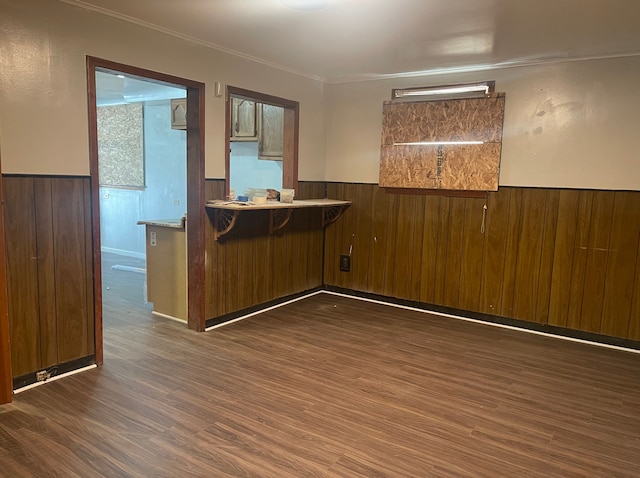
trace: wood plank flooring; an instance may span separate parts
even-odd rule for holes
[[[152,316],[142,297],[143,274],[109,270],[105,276],[105,366],[17,394],[12,404],[0,407],[0,476],[121,477],[312,477],[637,477],[640,469],[640,355],[414,312],[323,293],[206,333],[194,333],[180,323]]]

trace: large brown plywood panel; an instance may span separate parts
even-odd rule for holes
[[[500,159],[504,108],[504,95],[488,98],[422,102],[384,102],[379,183],[381,187],[472,190],[497,190]],[[443,144],[441,143],[470,142],[481,142],[481,144]],[[419,144],[424,142],[441,144]]]
[[[12,374],[14,377],[39,370],[41,366],[40,345],[40,325],[38,301],[37,249],[35,223],[35,208],[33,179],[24,177],[4,177],[3,182],[5,233],[7,264],[8,301],[11,347]]]

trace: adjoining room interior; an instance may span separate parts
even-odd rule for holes
[[[636,476],[640,463],[640,96],[640,3],[632,0],[553,2],[373,0],[367,3],[339,0],[240,0],[236,2],[159,2],[152,0],[0,0],[0,237],[0,355],[0,475],[17,476],[463,476]],[[145,96],[148,87],[161,97]]]
[[[172,125],[173,103],[186,98],[186,89],[162,84],[114,71],[96,71],[96,94],[99,180],[100,184],[100,239],[103,267],[102,293],[105,305],[120,297],[113,297],[119,289],[117,281],[135,281],[140,306],[149,303],[146,259],[147,245],[145,221],[177,223],[186,216],[187,191],[186,168],[186,130]],[[142,281],[124,277],[130,274],[140,274]],[[186,321],[186,298],[183,311],[179,319]],[[186,284],[186,263],[182,270]]]

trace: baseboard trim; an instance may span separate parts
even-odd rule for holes
[[[96,360],[94,354],[85,357],[47,367],[41,370],[18,376],[13,379],[13,385],[14,393],[18,393],[42,384],[57,380],[64,377],[83,370],[96,367]],[[52,376],[44,381],[38,381],[36,375],[39,371],[46,371]]]
[[[290,295],[264,303],[207,320],[205,325],[205,331],[209,331],[271,310],[296,302],[323,292],[323,287],[318,287],[313,289]]]
[[[456,319],[474,322],[557,338],[636,353],[640,353],[640,341],[625,339],[549,325],[536,323],[504,317],[451,308],[425,303],[406,300],[331,286],[325,286],[325,292],[337,295],[378,303],[385,305],[399,307],[420,312],[435,314]]]

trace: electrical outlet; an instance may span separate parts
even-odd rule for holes
[[[180,200],[178,199],[174,199],[173,203],[174,205],[178,205],[180,204]]]
[[[150,245],[152,246],[156,246],[157,244],[157,236],[155,231],[151,231],[153,232],[150,232]]]
[[[41,370],[43,371],[36,372],[36,381],[40,382],[45,381],[51,377],[50,373],[47,371],[45,370]]]
[[[340,271],[349,272],[350,270],[350,256],[346,254],[344,254],[340,256]]]

